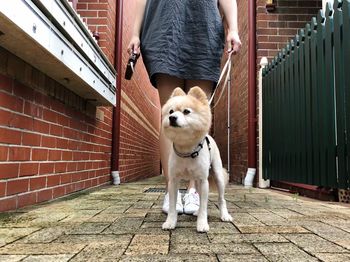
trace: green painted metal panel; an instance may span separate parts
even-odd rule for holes
[[[335,58],[334,60],[335,64],[334,65],[336,96],[336,102],[337,129],[337,145],[338,167],[338,177],[339,187],[343,188],[347,187],[346,171],[345,150],[345,138],[346,132],[345,125],[346,121],[345,102],[344,75],[344,60],[342,34],[343,26],[342,1],[334,1],[334,35],[333,33],[334,41],[334,54]]]
[[[264,178],[305,183],[317,185],[344,188],[349,188],[349,161],[348,146],[350,127],[350,0],[336,0],[333,7],[328,3],[324,14],[321,9],[317,18],[313,18],[286,46],[271,62],[263,72],[263,127],[263,162]]]
[[[337,173],[336,166],[336,143],[335,132],[336,128],[335,113],[335,100],[334,92],[335,94],[334,77],[334,60],[333,48],[334,44],[333,33],[334,29],[333,20],[333,8],[329,2],[328,2],[326,6],[325,36],[325,73],[326,71],[324,88],[326,101],[324,105],[325,113],[324,119],[325,137],[325,150],[324,154],[326,163],[326,175],[324,179],[327,181],[324,183],[332,187],[337,187],[338,183]]]
[[[350,188],[350,159],[349,155],[350,147],[349,149],[350,137],[350,62],[349,64],[350,58],[350,0],[343,0],[342,8],[343,12],[343,52],[344,58],[343,56],[344,65],[343,63],[344,69],[344,77],[345,109],[345,117],[344,117],[346,121],[345,126],[345,153],[346,171],[345,178],[346,182],[345,187]]]

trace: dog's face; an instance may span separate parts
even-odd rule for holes
[[[170,98],[162,108],[162,125],[165,135],[176,144],[185,145],[194,141],[197,141],[208,133],[211,125],[211,121],[212,117],[210,107],[206,95],[202,89],[198,87],[192,87],[186,96],[185,92],[180,88],[176,88],[173,92]]]

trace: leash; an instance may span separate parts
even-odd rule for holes
[[[232,56],[233,52],[229,52],[228,58],[224,66],[218,81],[215,89],[209,101],[209,105],[212,103],[220,84],[221,83],[224,76],[225,76],[225,79],[223,83],[223,86],[218,99],[214,105],[213,104],[212,108],[215,108],[218,104],[220,100],[222,97],[223,93],[226,88],[227,85],[226,85],[230,76],[231,69],[232,65]]]

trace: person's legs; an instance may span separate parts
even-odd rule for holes
[[[156,80],[160,101],[162,107],[169,98],[176,87],[184,88],[185,81],[176,77],[164,74],[156,74]],[[168,162],[171,145],[169,139],[165,136],[161,129],[160,136],[160,154],[163,171],[165,177],[167,182],[166,185],[166,190],[168,186]]]
[[[184,212],[187,214],[193,214],[197,212],[200,204],[199,196],[196,189],[196,181],[192,179],[189,183],[187,193],[184,197]],[[186,80],[185,83],[185,91],[188,92],[190,88],[191,88],[195,86],[199,86],[206,94],[209,100],[213,90],[214,84],[212,81],[204,80]]]
[[[184,88],[184,80],[171,76],[164,74],[156,74],[156,80],[160,101],[162,107],[169,98],[176,87]],[[169,175],[168,168],[168,163],[171,146],[169,139],[164,135],[161,128],[160,137],[160,155],[163,172],[166,180],[166,192],[168,192],[168,184],[169,180],[168,173]],[[169,195],[170,194],[166,193],[163,204],[162,208],[163,212],[168,213],[169,207]],[[176,208],[177,212],[181,213],[183,212],[183,208],[180,194],[177,194],[178,200],[177,198],[177,203]]]

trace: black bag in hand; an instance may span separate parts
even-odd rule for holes
[[[127,66],[125,73],[125,79],[130,80],[133,74],[137,61],[138,57],[139,59],[140,54],[132,53],[129,58]]]

